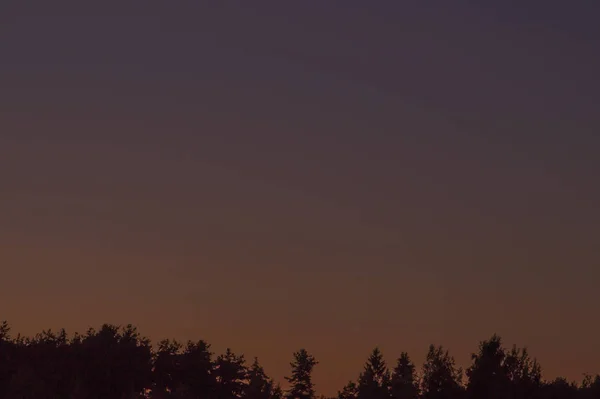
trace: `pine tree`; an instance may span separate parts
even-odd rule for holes
[[[423,366],[421,386],[422,399],[455,399],[460,397],[462,393],[462,370],[455,367],[455,363],[454,358],[449,355],[448,351],[444,351],[442,346],[438,346],[430,345],[426,360]]]
[[[227,347],[225,354],[218,356],[214,365],[214,373],[216,380],[216,395],[217,399],[236,399],[241,397],[245,389],[246,385],[247,371],[245,367],[245,360],[243,355],[238,356]]]
[[[294,361],[290,364],[292,368],[292,373],[291,377],[284,377],[292,385],[286,395],[286,399],[315,399],[315,393],[314,386],[311,376],[313,369],[318,363],[313,356],[308,353],[305,349],[302,349],[294,353]]]
[[[359,378],[358,385],[358,399],[384,399],[389,398],[389,394],[390,374],[382,355],[381,351],[376,347],[372,352]]]
[[[2,321],[0,324],[0,342],[3,341],[9,341],[10,339],[10,327],[7,321]]]
[[[213,371],[211,358],[210,345],[204,341],[195,342],[189,341],[181,359],[182,379],[183,386],[181,389],[185,389],[193,397],[197,398],[212,399],[215,394],[215,387],[216,383]]]
[[[397,362],[392,374],[390,387],[391,399],[417,399],[419,395],[419,383],[417,378],[415,365],[411,361],[407,353],[403,352]]]
[[[275,384],[272,390],[271,399],[283,399],[285,395],[284,394],[283,389],[282,389],[280,384],[278,383],[276,384]]]
[[[257,358],[255,358],[253,363],[248,372],[248,385],[244,397],[247,399],[273,399],[274,389],[275,388],[273,382],[265,373],[263,368],[259,363]]]
[[[179,342],[172,340],[166,339],[158,342],[158,349],[155,355],[153,373],[152,397],[163,397],[167,392],[175,394],[181,389],[183,384],[182,379],[182,369],[181,365],[182,355],[181,351],[182,346]]]
[[[346,386],[341,390],[343,391],[338,391],[337,399],[357,399],[358,393],[358,388],[355,382],[351,381],[350,380]]]

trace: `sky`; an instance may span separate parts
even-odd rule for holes
[[[595,2],[530,1],[524,2],[427,1],[181,2],[145,1],[63,2],[3,0],[0,10],[0,316],[23,334],[64,327],[72,333],[105,323],[134,324],[149,338],[206,339],[217,353],[229,347],[249,358],[257,356],[277,381],[288,375],[292,352],[305,346],[321,362],[314,371],[318,392],[332,394],[360,372],[371,349],[378,344],[390,364],[405,350],[419,366],[430,343],[445,345],[463,367],[479,342],[498,332],[507,345],[527,346],[543,365],[545,376],[580,380],[583,372],[600,372],[599,334],[600,224],[600,77],[600,6]]]

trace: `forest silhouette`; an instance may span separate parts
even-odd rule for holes
[[[163,340],[154,345],[131,325],[123,327],[105,324],[98,330],[90,329],[84,334],[67,335],[65,330],[54,332],[47,330],[30,337],[12,334],[8,323],[0,324],[0,399],[97,399],[167,398],[183,399],[328,399],[318,394],[311,377],[318,360],[303,348],[292,354],[287,381],[289,386],[285,391],[267,375],[257,359],[249,361],[229,349],[215,357],[206,341],[180,343],[174,340]],[[539,362],[531,357],[526,348],[505,348],[499,336],[480,342],[478,349],[471,357],[471,364],[464,370],[457,366],[453,357],[444,347],[431,345],[423,365],[419,368],[412,362],[408,353],[401,353],[394,365],[387,365],[380,350],[376,347],[366,360],[363,370],[357,370],[357,378],[339,390],[336,399],[592,399],[600,399],[600,376],[585,375],[581,381],[573,382],[560,378],[544,380]]]

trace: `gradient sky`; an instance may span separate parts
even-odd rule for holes
[[[27,335],[49,327],[80,331],[104,322],[136,324],[149,338],[207,339],[218,353],[228,346],[251,357],[259,355],[268,373],[280,380],[288,371],[292,352],[304,346],[321,361],[315,376],[318,391],[331,395],[359,373],[370,350],[379,344],[390,363],[405,349],[420,366],[430,342],[445,345],[463,366],[480,341],[497,331],[508,344],[527,345],[541,362],[547,377],[561,375],[580,380],[582,372],[599,372],[600,234],[600,4],[596,1],[477,2],[473,1],[336,1],[272,2],[134,1],[72,2],[3,0],[0,6],[0,299],[0,316]]]

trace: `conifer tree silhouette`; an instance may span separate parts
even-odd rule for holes
[[[391,398],[394,399],[417,399],[419,396],[419,383],[416,372],[416,368],[410,359],[408,353],[403,352],[397,362],[397,364],[392,373],[390,388]]]
[[[312,381],[312,373],[313,369],[318,363],[315,358],[304,349],[302,349],[294,353],[294,360],[291,364],[292,372],[290,377],[285,377],[291,387],[285,395],[286,399],[315,399],[315,392],[314,385]]]
[[[175,340],[161,340],[155,347],[131,325],[123,327],[107,324],[96,330],[91,328],[84,334],[74,334],[70,339],[66,331],[44,330],[32,337],[13,336],[8,322],[0,322],[0,399],[194,399],[328,399],[316,393],[312,378],[313,369],[319,363],[304,349],[294,353],[291,376],[286,378],[290,385],[285,395],[278,383],[268,377],[256,358],[248,368],[243,357],[229,349],[213,360],[209,344],[204,341],[189,341],[185,347]],[[526,348],[504,349],[500,336],[494,335],[480,343],[466,372],[467,382],[463,387],[462,372],[448,352],[440,346],[431,345],[419,376],[407,353],[401,353],[391,374],[387,367],[380,349],[374,348],[357,380],[351,381],[337,393],[336,399],[403,399],[600,399],[600,375],[586,375],[579,384],[559,377],[544,381],[540,364],[531,356]]]
[[[423,366],[422,374],[421,389],[423,399],[456,399],[461,397],[462,393],[462,370],[456,367],[454,358],[449,355],[448,351],[444,350],[442,346],[438,346],[430,345],[426,360]]]
[[[389,398],[390,374],[381,352],[376,346],[372,352],[365,365],[362,373],[360,374],[358,382],[358,399],[385,399]]]

